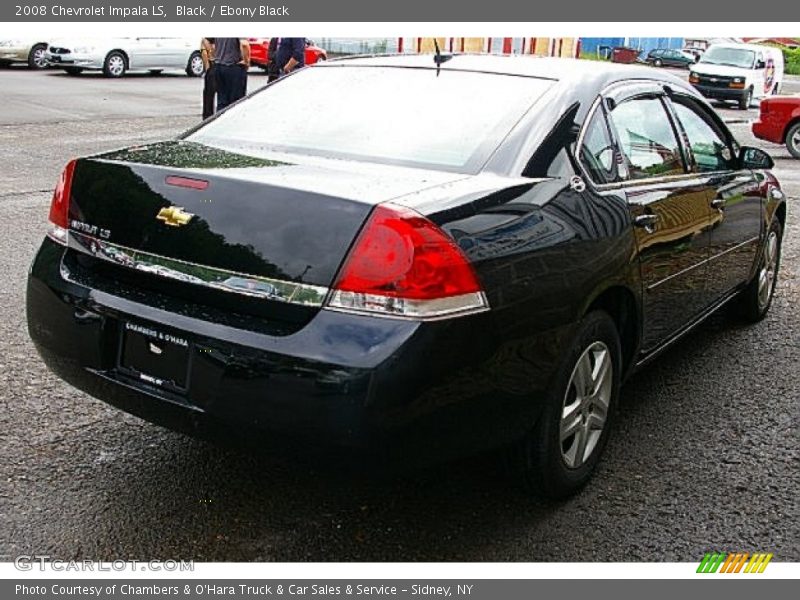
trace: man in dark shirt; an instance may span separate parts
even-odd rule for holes
[[[305,54],[306,38],[281,38],[278,44],[277,59],[277,64],[282,74],[285,74],[304,66],[305,62]]]
[[[217,110],[219,111],[246,95],[247,85],[247,71],[250,66],[250,47],[246,38],[215,38],[214,50],[217,85]]]

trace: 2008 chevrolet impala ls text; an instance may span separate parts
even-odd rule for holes
[[[749,321],[761,320],[771,305],[787,208],[767,153],[740,145],[698,92],[671,75],[641,67],[547,58],[441,55],[357,58],[314,65],[269,85],[178,139],[81,158],[68,164],[54,193],[47,236],[31,266],[27,296],[29,332],[48,367],[74,386],[142,418],[199,436],[244,433],[379,454],[438,459],[507,446],[520,478],[532,491],[552,497],[569,496],[588,480],[607,442],[623,379],[731,299]]]

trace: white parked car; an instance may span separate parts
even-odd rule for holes
[[[68,74],[77,75],[86,70],[102,70],[105,76],[116,78],[121,77],[129,71],[148,71],[155,73],[167,70],[184,70],[188,75],[197,77],[203,75],[203,67],[198,38],[178,38],[132,37],[128,38],[65,39],[52,41],[47,49],[45,58],[49,67],[64,69]]]
[[[14,39],[6,38],[0,40],[0,65],[6,66],[13,63],[26,63],[30,69],[40,69],[46,67],[45,55],[48,44],[40,38],[30,38],[26,39],[16,38]]]

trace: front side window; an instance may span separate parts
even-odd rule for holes
[[[611,118],[627,168],[630,179],[641,179],[681,174],[685,172],[679,144],[666,111],[660,99],[653,97],[641,97],[625,101],[617,106],[611,113]]]
[[[732,167],[732,154],[723,136],[708,120],[701,115],[699,107],[693,106],[693,101],[686,99],[679,99],[672,105],[686,135],[688,144],[694,157],[697,172],[709,172],[726,170]]]

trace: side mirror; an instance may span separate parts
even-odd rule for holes
[[[756,63],[756,69],[763,69],[767,66],[766,65],[765,61],[761,60],[758,60]]]
[[[774,161],[768,153],[758,148],[743,146],[740,151],[740,161],[742,168],[756,170],[766,170],[774,168]]]

